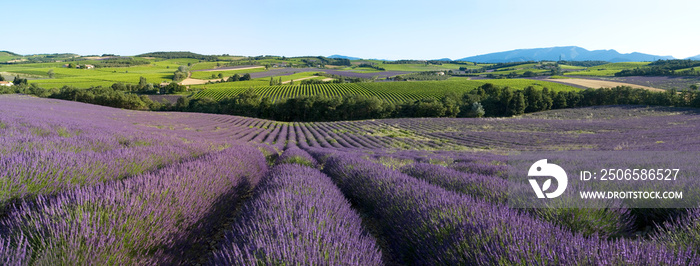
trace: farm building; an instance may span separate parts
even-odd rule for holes
[[[13,86],[13,83],[8,81],[0,81],[0,86]]]

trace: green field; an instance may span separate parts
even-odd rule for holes
[[[191,78],[200,79],[212,79],[211,74],[217,75],[220,73],[222,74],[224,78],[226,78],[232,76],[236,74],[242,75],[246,73],[252,73],[268,71],[263,67],[260,68],[247,69],[239,70],[232,70],[210,71],[200,71],[192,72],[191,77]]]
[[[97,86],[110,86],[115,83],[124,83],[137,84],[141,77],[154,84],[172,82],[173,74],[180,66],[187,66],[191,70],[201,70],[234,65],[271,65],[281,63],[302,66],[319,62],[317,57],[298,57],[294,58],[274,57],[218,57],[220,61],[203,61],[192,58],[146,58],[149,64],[126,67],[106,67],[91,69],[65,68],[63,64],[98,64],[104,61],[83,58],[70,54],[65,54],[55,62],[35,63],[0,64],[0,74],[11,80],[16,74],[23,78],[28,78],[30,83],[46,88],[59,88],[67,85],[80,88],[87,88]],[[567,85],[532,79],[505,79],[471,80],[460,77],[453,77],[443,81],[374,82],[351,84],[327,84],[308,86],[300,86],[301,81],[295,81],[294,85],[286,84],[270,87],[270,77],[244,81],[194,85],[189,86],[190,90],[196,92],[195,97],[210,97],[219,98],[233,96],[252,87],[261,94],[276,100],[303,95],[323,95],[332,96],[348,94],[361,94],[374,96],[394,102],[399,102],[429,97],[439,98],[448,93],[463,93],[488,82],[500,86],[520,89],[530,86],[541,88],[545,87],[557,91],[577,89]],[[352,62],[353,66],[328,66],[332,68],[364,73],[373,73],[381,71],[358,65],[369,63],[390,71],[401,71],[414,72],[456,70],[462,67],[476,69],[489,67],[494,64],[425,64],[421,63],[403,64],[387,64],[379,60],[357,60]],[[612,76],[621,70],[646,66],[647,62],[632,62],[630,63],[613,63],[586,68],[574,66],[560,65],[561,69],[582,70],[564,73],[564,75]],[[469,74],[481,76],[489,74],[506,76],[513,72],[520,76],[528,71],[543,75],[548,73],[550,69],[537,69],[543,64],[554,64],[552,61],[542,63],[525,63],[497,69],[491,72]],[[267,71],[264,67],[254,69],[209,71],[191,71],[191,78],[205,80],[217,79],[220,73],[225,79],[235,74],[253,73]],[[323,76],[314,76],[315,72],[304,72],[271,77],[277,82],[281,78],[282,82],[310,78],[316,80],[327,79]],[[16,55],[0,52],[0,59],[17,59]],[[31,60],[55,55],[19,56]],[[48,73],[50,69],[54,72],[53,78],[49,78]]]
[[[622,70],[626,69],[630,69],[639,67],[643,67],[649,64],[651,62],[624,62],[620,63],[612,63],[590,67],[587,68],[581,71],[571,72],[564,73],[564,75],[589,76],[614,76],[614,74]]]
[[[571,91],[580,89],[566,85],[544,81],[525,79],[502,79],[480,80],[470,80],[463,78],[455,78],[445,81],[421,81],[399,82],[375,82],[308,85],[291,85],[275,86],[212,88],[205,89],[194,95],[193,98],[209,97],[217,100],[228,97],[232,97],[251,88],[258,94],[276,101],[287,98],[292,98],[300,96],[325,95],[323,96],[361,95],[372,96],[395,103],[424,98],[439,98],[449,93],[462,94],[487,83],[491,83],[495,85],[504,87],[508,86],[514,89],[523,89],[530,86],[540,89],[546,87],[555,91]]]

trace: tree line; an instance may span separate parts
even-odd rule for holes
[[[19,93],[89,103],[120,108],[142,110],[197,112],[227,114],[270,119],[280,121],[330,121],[411,117],[504,117],[554,109],[606,105],[647,105],[689,107],[700,108],[700,91],[685,91],[679,92],[672,90],[656,92],[628,87],[590,89],[577,91],[557,92],[547,89],[537,89],[533,87],[517,90],[507,87],[499,87],[488,83],[463,94],[450,93],[440,98],[427,98],[399,103],[394,103],[371,96],[351,95],[334,97],[314,96],[303,96],[275,102],[250,90],[235,96],[217,101],[210,98],[190,99],[182,96],[175,104],[154,102],[145,95],[136,94],[140,85],[124,85],[116,84],[110,87],[95,87],[84,89],[65,86],[59,89],[45,89],[33,84],[8,87],[0,87],[0,94]],[[178,84],[171,85],[173,90],[183,89]],[[144,88],[149,88],[144,80]]]
[[[488,83],[462,95],[452,93],[439,98],[428,98],[400,103],[394,103],[371,96],[353,95],[332,97],[316,96],[302,96],[273,103],[270,98],[262,97],[251,89],[236,96],[216,101],[210,98],[190,99],[181,97],[175,105],[164,107],[165,110],[227,114],[261,118],[282,121],[303,121],[307,122],[411,117],[505,117],[555,109],[604,105],[651,105],[693,107],[700,108],[700,91],[684,91],[679,93],[674,90],[655,92],[623,86],[612,88],[592,89],[576,91],[556,92],[547,88],[539,89],[528,87],[522,90],[517,90],[507,87],[499,87]]]
[[[671,60],[658,60],[647,65],[647,67],[621,70],[621,71],[615,74],[615,76],[700,76],[700,72],[694,68],[700,66],[700,61],[696,60],[689,60],[673,59]]]

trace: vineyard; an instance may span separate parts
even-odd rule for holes
[[[0,96],[0,211],[0,263],[7,265],[89,264],[118,264],[122,265],[167,264],[245,265],[250,264],[314,264],[323,265],[450,264],[491,265],[506,261],[518,261],[526,265],[556,262],[567,265],[582,262],[593,265],[695,265],[700,262],[696,240],[698,211],[659,213],[617,204],[614,209],[562,209],[559,214],[540,209],[522,211],[507,207],[509,180],[504,178],[509,156],[522,151],[590,150],[595,151],[697,151],[700,144],[700,115],[696,110],[664,107],[611,106],[549,111],[505,119],[434,118],[396,119],[310,123],[291,123],[216,114],[143,112],[109,108],[73,102],[16,95]],[[693,157],[683,158],[693,166]]]
[[[509,86],[513,88],[520,89],[530,86],[540,89],[546,87],[555,91],[579,90],[570,86],[551,82],[525,79],[493,80],[478,80],[454,79],[446,81],[387,82],[318,84],[312,85],[294,85],[247,87],[236,87],[209,89],[203,90],[193,96],[193,98],[202,98],[206,97],[218,100],[229,97],[233,97],[247,90],[251,89],[261,96],[270,98],[274,102],[283,99],[304,96],[322,95],[327,97],[349,95],[360,95],[371,96],[386,100],[393,103],[399,103],[410,100],[417,100],[423,98],[439,98],[449,93],[462,94],[486,83],[492,83],[499,86]]]

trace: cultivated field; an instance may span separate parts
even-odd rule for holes
[[[619,86],[627,86],[635,88],[639,88],[648,90],[653,91],[665,91],[662,89],[656,88],[634,84],[621,82],[612,81],[604,80],[588,79],[572,78],[565,79],[554,79],[550,81],[561,83],[582,86],[587,88],[591,88],[595,89],[600,88],[611,88]]]
[[[260,87],[241,86],[231,87],[227,83],[208,85],[206,89],[194,95],[194,98],[208,97],[216,100],[237,95],[252,88],[259,96],[268,97],[274,101],[301,96],[323,95],[328,96],[358,95],[373,96],[394,103],[399,103],[409,100],[416,100],[424,98],[439,98],[449,93],[462,94],[487,83],[491,83],[498,86],[506,86],[516,89],[523,89],[531,85],[537,89],[548,88],[555,91],[570,91],[579,89],[570,86],[547,81],[522,79],[474,80],[470,80],[463,78],[456,78],[451,80],[443,81],[386,82],[350,83],[307,85],[259,86]]]
[[[700,263],[698,242],[677,240],[696,238],[699,213],[695,208],[679,215],[678,222],[670,222],[674,216],[619,205],[614,209],[568,209],[559,214],[507,208],[509,181],[503,176],[508,158],[519,151],[540,150],[697,151],[700,140],[700,115],[696,110],[664,107],[611,106],[551,111],[505,119],[397,119],[312,123],[285,123],[259,119],[213,114],[140,112],[28,96],[0,95],[0,175],[3,181],[0,191],[0,260],[5,264],[314,264],[325,265],[442,264],[488,265],[516,261],[531,265],[546,261],[569,265],[584,261],[591,264],[671,265]],[[652,224],[639,217],[653,219],[659,223]]]

